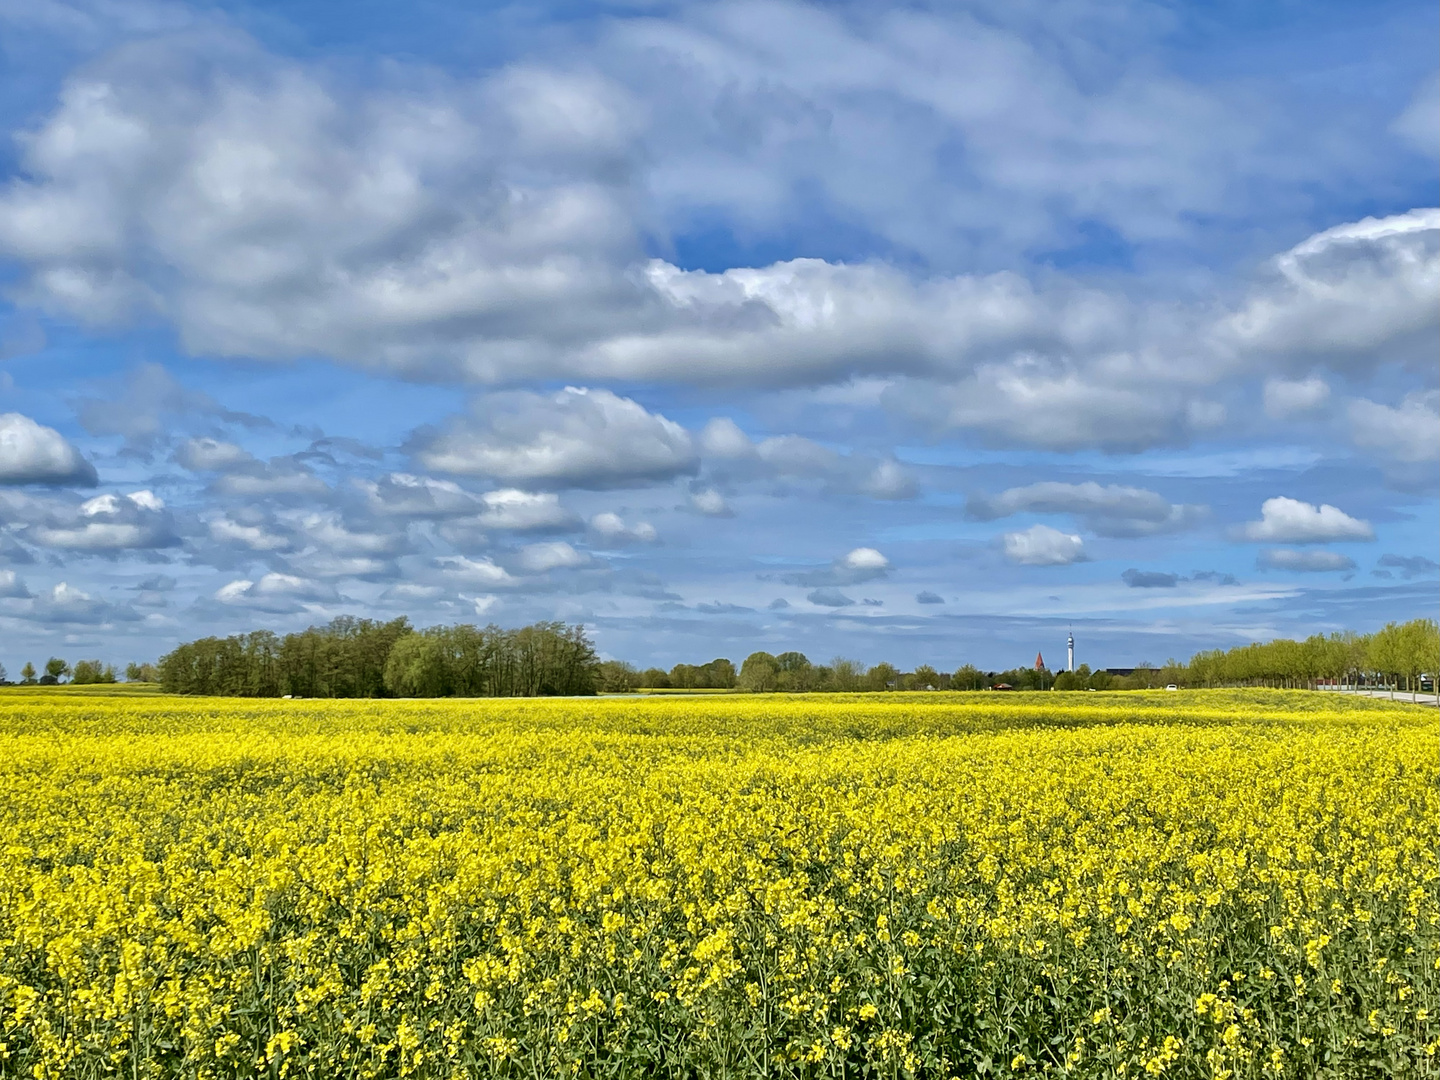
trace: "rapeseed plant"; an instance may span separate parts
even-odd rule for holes
[[[42,1077],[1066,1076],[1267,1077],[1436,1076],[1440,1037],[1440,877],[1435,856],[1440,807],[1435,720],[1420,709],[1298,693],[1216,692],[990,698],[952,695],[561,701],[291,702],[217,699],[0,697],[0,1075]]]

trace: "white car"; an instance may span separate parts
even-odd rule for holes
[[[1165,688],[1166,691],[1178,691],[1178,686],[1175,684],[1168,684]]]

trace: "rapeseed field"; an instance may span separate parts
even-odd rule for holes
[[[0,1075],[20,1077],[1196,1077],[1383,1077],[1440,1075],[1440,775],[1433,710],[1300,692],[795,696],[523,701],[248,701],[5,691],[0,704]]]

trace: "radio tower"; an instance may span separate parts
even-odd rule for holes
[[[1075,644],[1072,630],[1069,634],[1068,638],[1067,647],[1068,657],[1067,670],[1071,672],[1075,672]]]

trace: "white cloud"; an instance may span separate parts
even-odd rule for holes
[[[469,602],[475,615],[483,617],[491,612],[500,601],[499,597],[493,595],[486,594],[472,597],[461,596],[460,598]]]
[[[311,71],[266,55],[236,36],[213,35],[130,46],[67,82],[56,111],[23,141],[27,177],[0,196],[0,249],[29,269],[24,289],[31,302],[99,323],[149,309],[174,320],[186,349],[208,355],[281,358],[319,354],[412,374],[441,372],[484,382],[529,377],[798,381],[839,378],[855,368],[948,366],[1000,342],[1065,335],[1061,316],[1012,275],[945,279],[921,287],[884,265],[841,266],[810,258],[713,274],[642,260],[636,190],[657,191],[635,166],[649,156],[630,119],[644,115],[615,83],[594,75],[512,67],[470,86],[349,95]],[[921,237],[935,236],[929,214]]]
[[[787,584],[818,587],[851,586],[886,576],[890,568],[889,560],[879,550],[869,547],[858,547],[833,561],[829,567],[786,574],[782,578]]]
[[[707,422],[698,437],[701,452],[707,457],[726,459],[747,459],[756,455],[756,446],[739,426],[730,417],[716,417]]]
[[[428,604],[440,599],[446,595],[446,590],[440,587],[412,582],[398,582],[385,590],[379,598],[382,603],[398,604],[407,603],[421,603]]]
[[[1099,484],[1089,480],[1082,483],[1042,482],[1006,490],[995,496],[973,496],[966,502],[966,517],[971,520],[988,521],[1023,513],[1074,514],[1095,534],[1110,537],[1137,537],[1179,531],[1193,526],[1206,516],[1206,507],[1189,504],[1172,504],[1156,492],[1128,486]]]
[[[545,492],[535,493],[514,489],[502,489],[484,493],[480,498],[484,510],[476,519],[478,525],[488,528],[518,531],[565,529],[575,527],[577,520],[574,515],[563,507],[554,493]]]
[[[880,572],[889,568],[889,561],[883,554],[874,548],[864,547],[858,547],[847,553],[840,562],[842,566],[853,571],[864,572]]]
[[[224,473],[213,483],[214,490],[219,494],[249,498],[281,496],[297,496],[312,497],[328,495],[330,488],[310,470],[291,461],[278,461],[267,464],[257,464],[247,469]]]
[[[25,584],[12,569],[0,570],[0,598],[9,599],[20,599],[29,598],[31,595]]]
[[[1319,232],[1271,261],[1272,278],[1256,289],[1247,303],[1224,323],[1220,333],[1240,349],[1324,359],[1333,365],[1364,372],[1397,353],[1422,362],[1433,358],[1433,343],[1440,313],[1433,299],[1440,291],[1440,209],[1418,209],[1385,218],[1368,218]]]
[[[1022,358],[1010,363],[985,365],[973,377],[947,383],[925,380],[896,381],[883,395],[883,402],[896,413],[918,419],[938,432],[973,431],[989,444],[1030,446],[1063,452],[1089,448],[1131,453],[1156,446],[1185,445],[1194,434],[1214,428],[1225,419],[1223,407],[1194,397],[1193,376],[1150,372],[1141,360],[1110,363],[1109,369],[1084,370],[1067,363],[1052,363]],[[1142,390],[1132,384],[1141,378],[1149,384]]]
[[[1002,549],[1007,559],[1020,565],[1047,566],[1067,565],[1082,561],[1086,558],[1081,537],[1073,534],[1067,534],[1042,524],[1037,524],[1026,530],[1003,534],[1001,538]]]
[[[1285,419],[1314,411],[1324,405],[1330,395],[1330,387],[1324,380],[1314,377],[1301,380],[1270,379],[1266,381],[1263,392],[1264,408],[1267,415],[1274,419]]]
[[[681,8],[674,17],[616,20],[599,60],[646,101],[655,118],[646,146],[657,162],[651,182],[672,217],[685,222],[695,205],[724,208],[753,230],[788,224],[816,201],[840,221],[861,221],[891,246],[937,259],[988,249],[1052,248],[1078,242],[1074,221],[1094,221],[1126,238],[1178,235],[1196,213],[1208,220],[1234,212],[1226,196],[1233,175],[1273,171],[1269,110],[1158,72],[1148,45],[1161,26],[1127,9],[1068,6],[1037,22],[1029,10],[1007,5],[926,8],[769,2]]]
[[[603,541],[610,544],[638,543],[654,543],[658,538],[658,533],[653,525],[644,521],[637,522],[633,525],[628,525],[620,515],[613,512],[603,512],[592,516],[589,526]]]
[[[1171,240],[1234,206],[1224,181],[1241,158],[1266,175],[1282,156],[1256,116],[1182,80],[1127,69],[1123,51],[1098,50],[1114,78],[1081,77],[1030,37],[1036,31],[955,13],[825,11],[772,2],[608,23],[584,63],[511,65],[473,81],[410,80],[400,68],[358,90],[222,30],[128,45],[71,77],[51,114],[22,139],[22,171],[0,194],[0,251],[20,267],[22,300],[96,323],[140,313],[169,319],[188,351],[251,358],[321,355],[386,372],[496,384],[545,379],[794,386],[893,379],[885,399],[899,412],[1002,444],[1129,451],[1183,442],[1224,422],[1223,405],[1204,391],[1270,353],[1281,367],[1310,352],[1356,368],[1427,353],[1436,325],[1436,213],[1433,209],[1326,229],[1280,256],[1240,310],[1214,323],[1213,303],[1144,303],[1055,274],[953,273],[954,266],[1010,266],[1017,251],[1049,252],[1085,241],[1075,222],[1100,223],[1128,238]],[[742,230],[793,220],[819,190],[826,224],[836,212],[920,259],[842,263],[807,257],[712,273],[645,257],[647,238],[670,222],[681,233],[698,206],[740,214]],[[552,441],[494,433],[483,419],[425,440],[420,460],[521,485],[616,485],[692,472],[694,459],[678,427],[626,463],[593,447],[594,473]],[[761,441],[754,454],[778,475],[806,474],[878,498],[907,498],[915,482],[894,459],[821,461],[809,446]],[[237,496],[320,495],[319,480],[297,471],[222,479],[217,490]],[[157,412],[95,404],[84,415],[136,439],[164,433]],[[1109,40],[1109,25],[1072,13],[1062,40]]]
[[[1268,499],[1261,506],[1261,520],[1249,522],[1240,528],[1239,536],[1248,541],[1282,543],[1321,543],[1334,541],[1375,540],[1375,534],[1369,523],[1355,518],[1328,504],[1316,505],[1281,496]]]
[[[0,413],[0,484],[34,484],[82,486],[94,486],[98,481],[94,467],[60,433],[20,413]]]
[[[703,515],[715,517],[729,517],[735,515],[722,494],[713,488],[706,488],[690,494],[689,503],[691,509]]]
[[[242,546],[254,551],[281,551],[291,547],[291,540],[287,537],[271,531],[263,526],[238,522],[227,516],[222,516],[209,522],[208,529],[210,536],[219,543]]]
[[[291,614],[306,610],[313,605],[321,605],[338,602],[341,598],[332,586],[295,575],[271,572],[256,580],[237,579],[221,587],[215,594],[215,599],[224,604],[271,614]]]
[[[905,499],[914,497],[918,489],[911,471],[892,457],[878,459],[855,453],[843,455],[809,439],[794,434],[769,437],[754,443],[729,417],[717,417],[708,422],[697,437],[700,449],[713,473],[732,478],[756,478],[816,480],[833,490],[858,493],[879,499]]]
[[[367,505],[373,513],[411,518],[440,518],[474,513],[479,505],[477,499],[454,482],[402,473],[390,473],[377,481],[357,480],[357,485],[365,496]]]
[[[1338,552],[1319,550],[1270,549],[1261,552],[1257,558],[1257,567],[1261,569],[1273,569],[1297,572],[1326,572],[1347,571],[1355,569],[1356,565],[1353,559]]]
[[[462,585],[489,587],[508,586],[516,583],[516,579],[507,571],[489,558],[473,559],[462,556],[449,556],[436,560],[436,565],[446,579]]]
[[[160,311],[174,321],[186,349],[207,355],[287,358],[299,355],[330,355],[419,374],[441,365],[482,378],[531,369],[579,331],[593,335],[616,305],[637,314],[642,294],[621,273],[639,247],[627,200],[628,117],[639,115],[616,87],[597,76],[510,68],[479,82],[421,90],[402,75],[403,89],[348,93],[313,70],[264,54],[239,35],[211,30],[206,34],[154,39],[119,49],[65,83],[57,110],[22,142],[27,176],[0,195],[0,249],[30,268],[24,290],[32,302],[94,322],[111,322],[137,311]]]
[[[140,617],[127,605],[111,604],[65,582],[59,582],[47,593],[42,593],[31,602],[30,618],[43,623],[100,626],[121,622],[134,622]]]
[[[401,554],[408,545],[405,531],[377,532],[351,529],[339,515],[332,512],[304,514],[298,520],[299,529],[308,541],[328,553],[339,556],[349,556],[389,558]]]
[[[1364,398],[1351,403],[1349,411],[1352,439],[1357,446],[1378,452],[1401,462],[1414,463],[1433,461],[1440,456],[1440,392],[1429,391],[1408,395],[1399,408],[1393,408]]]
[[[52,514],[48,521],[31,529],[27,535],[46,547],[89,552],[110,552],[128,549],[152,549],[174,546],[180,543],[173,521],[161,500],[147,489],[124,495],[104,494],[86,501],[73,511]]]
[[[192,471],[227,471],[237,468],[257,465],[256,460],[250,453],[233,443],[204,437],[188,439],[176,449],[174,456],[177,463]]]
[[[484,396],[477,404],[474,417],[438,434],[419,437],[411,452],[429,469],[466,475],[480,475],[517,482],[558,486],[603,488],[655,482],[695,471],[696,457],[691,438],[681,426],[607,390],[568,387],[551,396],[519,392]]]
[[[564,541],[552,541],[528,545],[521,549],[519,556],[520,565],[527,571],[533,573],[544,573],[555,569],[579,567],[589,562],[589,558]]]
[[[1175,238],[1235,213],[1231,178],[1293,177],[1296,157],[1276,151],[1275,137],[1297,131],[1244,101],[1156,70],[1144,50],[1116,48],[1112,17],[1077,8],[1045,25],[1006,12],[834,9],[771,0],[608,19],[580,56],[510,65],[475,79],[444,80],[391,63],[357,89],[219,28],[133,43],[95,61],[64,83],[56,109],[22,141],[24,177],[0,196],[0,246],[26,269],[24,287],[32,301],[98,321],[146,310],[172,320],[185,346],[196,354],[253,357],[329,356],[386,370],[504,382],[521,378],[824,381],[867,369],[966,368],[995,348],[1039,348],[1041,338],[1079,344],[1096,322],[1093,303],[1042,302],[1014,275],[943,278],[917,286],[892,268],[803,260],[709,276],[642,261],[646,236],[684,233],[697,212],[726,215],[747,234],[808,219],[855,222],[908,264],[1006,265],[1015,251],[1058,251],[1085,242],[1080,221],[1137,241]]]

